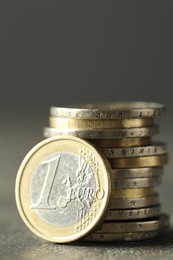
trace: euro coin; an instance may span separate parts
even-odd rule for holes
[[[138,118],[144,118],[160,116],[165,114],[165,106],[161,104],[154,103],[148,102],[118,102],[110,104],[112,103],[106,104],[108,103],[88,104],[82,104],[74,105],[70,107],[51,107],[50,111],[50,115],[54,117],[59,117],[80,119],[115,119]]]
[[[167,149],[166,144],[158,143],[157,144],[153,144],[148,146],[132,147],[124,148],[107,148],[101,149],[101,152],[108,158],[120,158],[129,157],[127,158],[134,157],[153,156],[162,155],[167,153]]]
[[[131,198],[127,196],[128,195],[130,196],[130,194],[128,194],[126,196],[126,198],[115,198],[111,201],[111,205],[110,208],[113,209],[131,209],[142,208],[154,206],[159,204],[159,194],[155,192],[154,193],[154,189],[152,194],[151,192],[151,195],[141,197],[137,197]]]
[[[166,154],[162,154],[164,155],[153,156],[135,157],[130,158],[126,157],[128,158],[109,159],[109,162],[112,168],[139,168],[163,166],[163,165],[167,164],[168,160],[168,155]]]
[[[134,138],[130,138],[114,139],[91,139],[90,141],[100,148],[117,148],[128,147],[141,146],[145,146],[150,145],[151,141],[151,138],[149,137],[138,137]]]
[[[127,197],[127,199],[131,198],[129,199],[136,198],[134,199],[138,198],[150,196],[154,194],[155,192],[153,188],[140,188],[136,189],[115,189],[113,190],[112,188],[112,195],[114,199],[126,199]]]
[[[44,137],[48,138],[49,137],[60,136],[66,134],[66,135],[75,136],[84,139],[116,139],[142,137],[149,137],[153,135],[158,134],[159,130],[158,126],[156,125],[152,125],[154,126],[147,127],[135,128],[107,129],[84,130],[64,129],[65,130],[54,128],[50,128],[48,127],[44,128]]]
[[[89,233],[94,228],[104,220],[104,216],[109,208],[111,193],[111,170],[107,161],[94,147],[85,141],[74,137],[64,136],[44,140],[34,147],[28,154],[20,166],[16,182],[16,201],[19,212],[23,220],[33,233],[48,241],[61,243],[65,243],[77,240]]]
[[[120,209],[109,210],[108,216],[107,214],[105,221],[106,220],[110,220],[108,221],[117,220],[132,220],[150,218],[158,216],[160,213],[160,205],[156,205],[151,207],[146,208],[128,209],[124,209],[120,210]]]
[[[150,167],[146,168],[131,168],[123,169],[125,168],[117,169],[112,169],[113,175],[113,177],[117,179],[121,178],[126,179],[126,178],[128,179],[133,178],[131,179],[138,178],[153,178],[162,176],[163,172],[163,167]]]
[[[115,120],[111,119],[107,120],[89,119],[76,119],[63,118],[55,117],[50,117],[49,120],[49,125],[51,128],[66,129],[79,129],[83,130],[90,129],[100,129],[119,128],[129,128],[142,127],[149,126],[153,125],[153,118],[137,119],[129,119]]]
[[[120,233],[137,232],[156,231],[158,231],[167,228],[169,225],[169,219],[168,215],[164,214],[160,214],[160,216],[158,217],[156,217],[150,220],[130,221],[123,221],[125,222],[117,221],[110,221],[106,222],[106,221],[100,226],[98,230],[96,230],[96,233]]]
[[[161,184],[161,178],[159,177],[153,177],[149,178],[132,178],[128,179],[120,178],[115,178],[114,181],[114,186],[113,184],[114,189],[134,189],[145,188],[149,188],[157,186]]]

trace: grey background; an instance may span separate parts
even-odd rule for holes
[[[172,135],[173,126],[172,122],[173,106],[172,100],[173,38],[172,28],[173,24],[173,1],[147,0],[143,1],[135,0],[93,0],[81,1],[65,0],[35,1],[0,0],[0,7],[0,155],[0,253],[1,259],[20,259],[29,259],[34,256],[49,259],[59,257],[72,259],[105,257],[109,254],[111,258],[121,257],[129,255],[141,258],[150,255],[164,257],[172,257],[172,231],[152,242],[152,247],[148,244],[112,245],[83,247],[77,246],[57,246],[45,243],[34,237],[23,224],[16,210],[14,198],[14,188],[16,173],[21,162],[26,153],[38,142],[43,139],[42,134],[42,127],[48,124],[49,108],[52,105],[60,106],[66,103],[104,101],[116,101],[137,100],[161,102],[167,106],[167,116],[157,120],[161,126],[161,133],[157,139],[167,142],[169,146],[170,164],[166,167],[161,189],[161,200],[163,204],[163,210],[171,214],[173,213],[172,197],[172,186],[173,182],[172,167],[173,140]]]

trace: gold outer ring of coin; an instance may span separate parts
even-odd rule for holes
[[[160,216],[158,217],[156,217],[151,220],[147,220],[141,221],[143,220],[132,222],[134,221],[122,222],[114,221],[110,222],[106,222],[106,221],[100,226],[98,230],[94,231],[97,233],[122,233],[135,232],[158,231],[167,228],[169,225],[169,216],[165,214],[160,214]]]
[[[154,125],[153,124],[154,121],[153,118],[135,119],[129,119],[115,120],[109,119],[111,120],[101,120],[95,119],[97,120],[91,119],[76,119],[63,118],[55,117],[50,117],[49,120],[49,125],[51,128],[66,129],[83,129],[81,130],[90,129],[95,129],[102,128],[100,129],[111,128],[127,128],[142,127]]]
[[[144,197],[151,196],[154,194],[155,194],[155,192],[153,188],[141,188],[139,189],[126,189],[112,190],[112,194],[114,199],[127,199],[140,198]]]
[[[135,168],[152,167],[161,166],[167,164],[168,160],[168,156],[167,154],[163,154],[165,155],[153,156],[138,157],[128,158],[110,159],[108,159],[109,162],[112,168]]]
[[[150,145],[151,141],[151,138],[149,137],[141,137],[137,138],[131,138],[113,139],[92,139],[89,141],[93,143],[100,148],[120,148],[129,147]]]
[[[70,107],[51,107],[50,111],[50,115],[56,117],[74,118],[91,119],[112,119],[135,118],[142,118],[160,116],[165,114],[165,106],[161,104],[148,102],[118,102],[116,103],[100,103],[90,104],[84,104],[74,105],[69,108]]]
[[[75,137],[62,136],[44,140],[35,146],[28,154],[23,161],[19,169],[16,181],[16,187],[15,191],[16,195],[16,201],[19,212],[22,218],[25,223],[33,233],[46,240],[49,241],[61,243],[65,243],[77,240],[92,231],[92,229],[102,222],[105,215],[109,208],[111,193],[111,178],[110,180],[111,171],[110,167],[107,161],[95,148],[85,141]],[[100,203],[98,208],[96,207],[96,213],[89,220],[87,216],[84,216],[83,221],[88,224],[82,228],[80,231],[76,232],[76,223],[69,226],[54,226],[49,224],[43,219],[41,219],[37,213],[31,208],[30,189],[30,185],[33,172],[44,159],[51,154],[59,151],[62,152],[70,152],[76,154],[76,155],[81,155],[90,166],[93,171],[95,177],[96,185],[96,191],[98,191],[99,203]],[[84,157],[81,154],[81,149],[84,149],[89,156],[90,157]],[[93,201],[93,203],[88,211],[92,210],[93,215],[93,206],[97,206]],[[93,162],[94,159],[96,164],[92,164]],[[103,196],[101,197],[100,191]],[[95,201],[98,202],[97,198]],[[102,194],[101,189],[103,192]]]

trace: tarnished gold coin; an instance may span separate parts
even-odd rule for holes
[[[136,138],[131,138],[113,139],[91,139],[90,141],[100,148],[116,148],[129,147],[150,145],[151,143],[151,138],[149,137],[140,137]]]
[[[37,235],[42,238],[49,241],[61,243],[65,243],[77,240],[89,233],[103,221],[106,213],[109,208],[111,192],[111,169],[106,159],[91,145],[85,141],[75,137],[65,136],[51,138],[41,142],[32,149],[25,158],[19,169],[16,182],[16,200],[18,209],[21,216],[26,225]]]
[[[152,167],[162,166],[166,164],[167,164],[168,160],[168,154],[162,154],[164,155],[153,156],[135,157],[127,158],[109,159],[108,158],[109,162],[110,163],[112,168],[135,168]]]
[[[120,120],[106,119],[101,120],[95,119],[74,119],[64,118],[54,117],[50,117],[49,120],[49,125],[51,128],[66,129],[83,129],[81,130],[90,129],[98,129],[120,128],[127,128],[142,127],[154,125],[153,124],[154,121],[153,118],[145,118],[141,119],[137,118],[133,119],[124,119]]]
[[[154,194],[155,194],[155,192],[153,188],[141,188],[137,189],[121,189],[117,190],[115,189],[113,190],[112,188],[112,194],[114,199],[125,199],[140,198],[144,197],[151,196]]]

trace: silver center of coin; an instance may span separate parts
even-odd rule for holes
[[[95,197],[96,187],[96,183],[93,171],[86,161],[82,157],[70,152],[58,152],[50,155],[45,158],[38,166],[34,172],[31,180],[30,189],[31,207],[39,216],[41,218],[49,224],[56,226],[66,226],[71,225],[77,222],[83,218],[87,213],[91,207],[92,204]]]

